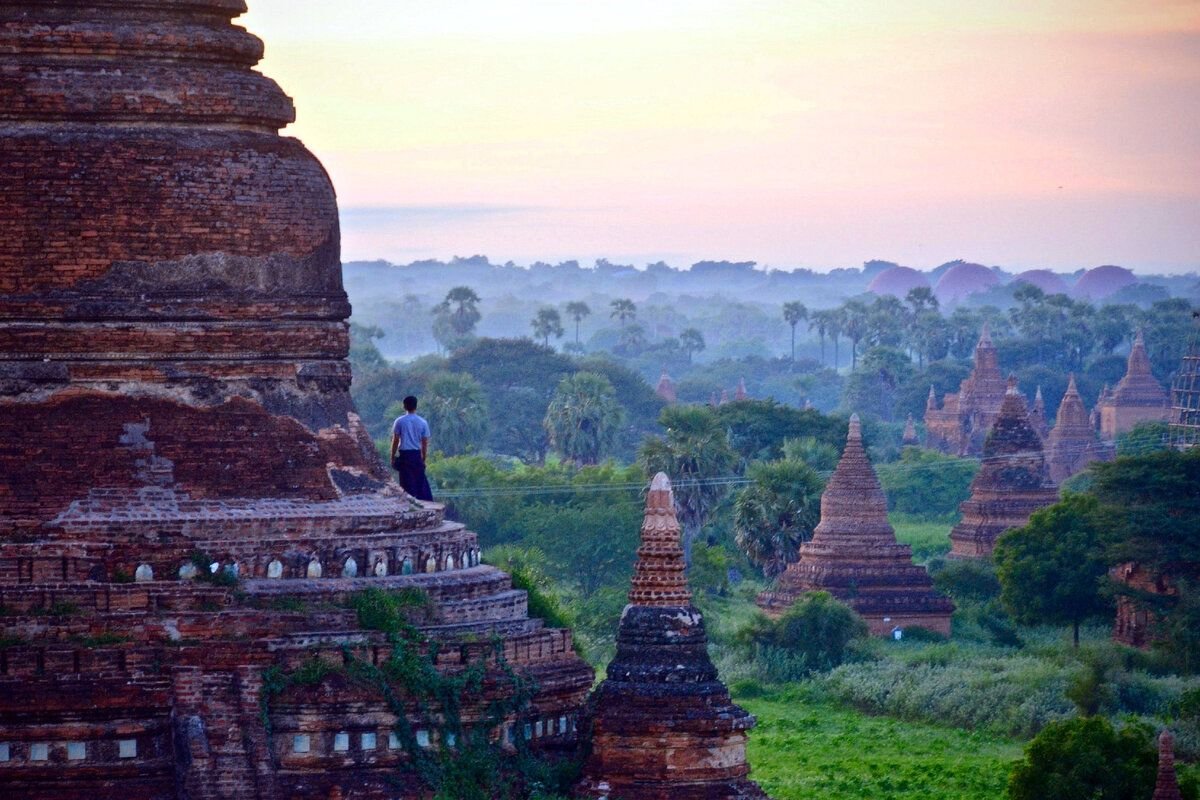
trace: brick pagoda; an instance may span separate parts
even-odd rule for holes
[[[971,484],[971,496],[960,505],[961,521],[952,529],[950,557],[975,558],[990,556],[998,537],[1005,531],[1025,525],[1034,511],[1057,502],[1057,489],[1049,482],[1041,440],[1031,425],[1025,400],[1017,388],[1015,379],[1010,379],[1004,402],[985,443],[981,468]]]
[[[1036,389],[1034,401],[1029,414],[1031,425],[1041,438],[1044,442],[1049,432],[1049,426],[1047,418],[1045,402],[1040,384]]]
[[[666,475],[658,473],[650,486],[630,595],[618,629],[616,656],[607,668],[607,676],[590,699],[591,748],[577,792],[580,797],[628,800],[749,800],[767,797],[748,777],[749,769],[745,754],[746,734],[756,720],[732,702],[708,655],[705,629],[701,613],[693,606],[686,580],[680,526],[676,518],[672,489]]]
[[[758,604],[772,616],[780,615],[807,591],[827,591],[852,607],[868,624],[873,635],[890,635],[895,628],[920,627],[950,635],[953,602],[935,591],[926,568],[913,564],[910,545],[898,543],[887,517],[886,498],[862,445],[861,426],[857,415],[852,415],[844,453],[821,498],[821,519],[810,542],[801,545],[798,561],[788,565],[773,590],[759,595]]]
[[[1059,405],[1054,427],[1045,439],[1045,455],[1050,479],[1057,485],[1081,471],[1092,461],[1111,459],[1111,447],[1099,441],[1076,385],[1074,374],[1071,373],[1067,390]]]
[[[1183,800],[1183,796],[1178,783],[1174,763],[1174,735],[1168,730],[1164,729],[1159,736],[1158,745],[1159,754],[1157,770],[1155,790],[1151,800]]]
[[[962,382],[958,393],[948,393],[944,396],[942,407],[938,409],[936,396],[931,388],[925,415],[926,446],[956,455],[979,455],[982,451],[985,437],[1002,405],[1006,389],[1006,381],[999,368],[996,349],[991,341],[989,325],[985,323],[975,350],[973,372]]]
[[[392,740],[399,707],[422,746],[438,746],[440,711],[390,705],[378,690],[323,681],[270,693],[263,675],[282,680],[303,663],[386,663],[392,646],[382,634],[360,629],[346,598],[368,588],[421,590],[432,602],[418,620],[446,675],[490,657],[486,687],[462,710],[463,725],[482,725],[487,704],[509,691],[495,654],[536,681],[536,694],[488,733],[531,730],[535,748],[568,748],[593,673],[572,651],[569,631],[547,629],[526,614],[526,598],[502,572],[480,564],[476,535],[444,519],[441,505],[415,503],[390,480],[350,402],[346,297],[341,280],[337,205],[329,177],[299,141],[278,134],[294,117],[292,103],[275,83],[254,70],[263,44],[231,21],[246,10],[242,0],[19,0],[0,5],[0,481],[0,795],[15,798],[389,798],[422,796],[423,785],[405,770],[412,752]]]
[[[1102,396],[1098,405],[1101,438],[1111,442],[1119,435],[1128,431],[1142,421],[1167,422],[1170,414],[1170,399],[1168,393],[1153,376],[1142,333],[1139,328],[1128,357],[1126,373],[1112,392]]]

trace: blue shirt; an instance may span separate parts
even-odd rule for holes
[[[393,426],[393,433],[400,437],[398,450],[421,450],[421,440],[430,438],[430,429],[426,420],[415,413],[407,413],[395,420]]]

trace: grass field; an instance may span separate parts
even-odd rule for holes
[[[1018,741],[964,731],[865,715],[817,699],[813,693],[799,687],[736,695],[735,700],[758,717],[758,727],[751,733],[749,755],[754,779],[776,800],[929,800],[996,800],[1003,797],[1010,764],[1021,756],[1022,744]]]
[[[895,529],[898,541],[911,545],[916,563],[926,563],[932,558],[943,556],[950,551],[949,533],[953,525],[949,522],[930,522],[910,517],[906,515],[893,513],[889,515],[889,520]]]

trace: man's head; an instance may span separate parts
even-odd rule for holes
[[[403,399],[403,406],[407,412],[411,413],[416,411],[418,402],[416,396],[409,395]]]

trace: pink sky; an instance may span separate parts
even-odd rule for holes
[[[958,257],[1013,267],[1077,268],[1117,262],[1140,271],[1179,272],[1200,268],[1200,3],[1079,0],[878,3],[874,0],[687,0],[578,2],[574,0],[461,0],[436,4],[389,0],[253,0],[244,24],[268,42],[263,69],[296,98],[299,120],[291,129],[322,159],[334,177],[343,211],[344,258],[411,259],[483,253],[495,260],[667,261],[680,266],[705,257],[824,269],[881,257],[924,268]]]

